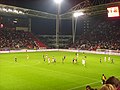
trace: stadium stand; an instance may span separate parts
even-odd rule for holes
[[[44,44],[38,39],[33,35],[31,31],[29,31],[28,26],[29,26],[28,19],[29,18],[16,17],[4,16],[0,16],[0,50],[9,50],[13,49],[11,50],[20,49],[33,49],[42,48],[46,48],[46,45]]]
[[[46,46],[36,38],[29,32],[28,32],[21,30],[20,31],[9,29],[0,29],[0,45],[1,51],[3,48],[3,50],[7,49],[5,50],[10,49],[34,49],[38,48],[43,47],[45,48]]]
[[[90,50],[103,49],[116,50],[120,50],[120,36],[119,21],[117,20],[105,20],[100,22],[95,24],[97,26],[93,26],[95,27],[91,29],[87,31],[86,31],[80,35],[79,40],[78,38],[74,44],[69,44],[71,45],[70,48],[80,49],[85,50]]]
[[[34,42],[38,47],[47,48],[47,46],[41,42],[40,41],[37,37],[35,37],[32,33],[28,32],[29,36],[31,36],[34,41]]]
[[[55,48],[56,44],[56,35],[36,35],[36,37],[47,45],[47,48],[51,49]],[[71,42],[72,38],[72,35],[59,35],[59,48],[62,49],[68,49],[68,47],[67,47],[69,43],[67,42]]]

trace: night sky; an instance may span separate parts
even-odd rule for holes
[[[56,14],[57,10],[57,7],[53,0],[0,0],[0,3],[3,4],[11,5],[25,8],[37,10],[46,12]],[[39,35],[48,34],[53,34],[57,33],[55,31],[55,20],[51,20],[39,18],[34,18],[36,17],[32,18],[32,32],[35,34],[41,34]],[[61,13],[65,13],[67,11],[72,7],[81,2],[85,0],[63,0],[63,2],[61,6]],[[71,23],[72,24],[70,20],[63,20],[61,21],[60,34],[70,34],[71,36],[72,32],[72,27]]]
[[[0,3],[4,4],[13,5],[15,6],[27,8],[37,10],[43,11],[51,13],[56,13],[56,3],[55,5],[54,0],[0,0]],[[63,0],[63,2],[61,8],[63,10],[61,10],[63,13],[69,9],[73,6],[85,0]]]

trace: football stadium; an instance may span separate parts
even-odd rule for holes
[[[12,0],[1,0],[0,3],[0,90],[120,90],[120,0],[58,0],[45,0],[47,4],[52,4],[50,9],[46,6],[44,8],[49,10],[47,11],[38,10],[34,9],[32,1],[28,2],[27,0]],[[42,0],[35,0],[35,5],[39,4],[40,1],[42,7]],[[73,4],[70,8],[66,5],[61,3],[69,3]],[[68,8],[66,11],[62,11],[63,7],[62,5],[66,8]],[[28,8],[23,5],[28,5],[28,3],[31,3]],[[55,5],[55,9],[53,10],[53,4]],[[51,9],[52,11],[49,11]]]

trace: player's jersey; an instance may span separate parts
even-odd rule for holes
[[[102,76],[102,80],[106,81],[106,77],[104,76]]]

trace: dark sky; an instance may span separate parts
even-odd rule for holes
[[[43,11],[53,13],[55,13],[56,7],[56,3],[55,5],[54,0],[0,0],[0,3],[5,4],[12,5],[20,7],[28,8],[31,9]],[[71,8],[73,6],[85,0],[63,0],[62,7],[61,5],[62,12],[64,12]]]

